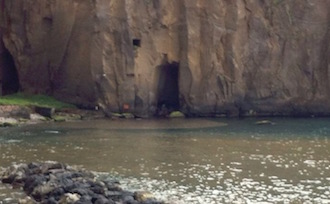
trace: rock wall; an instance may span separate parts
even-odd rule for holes
[[[188,0],[66,0],[0,0],[2,41],[13,57],[19,77],[20,88],[26,92],[51,94],[65,101],[88,107],[99,105],[107,111],[129,111],[141,116],[151,116],[163,105],[173,108],[177,105],[183,112],[193,115],[215,115],[219,114],[236,115],[285,115],[330,114],[329,96],[330,42],[330,0]],[[173,96],[172,103],[178,98],[178,104],[162,103],[164,94],[170,97],[171,93],[179,96]],[[175,69],[179,72],[176,76],[170,73]]]

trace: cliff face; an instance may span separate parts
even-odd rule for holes
[[[76,0],[0,0],[1,35],[4,45],[0,49],[8,52],[14,60],[21,90],[28,92],[51,94],[63,100],[86,106],[101,105],[109,111],[129,111],[142,116],[152,115],[162,106],[181,110],[189,114],[208,115],[225,113],[230,115],[243,114],[310,114],[330,113],[329,87],[330,51],[330,0],[165,0]],[[2,63],[1,67],[6,67],[6,63]]]

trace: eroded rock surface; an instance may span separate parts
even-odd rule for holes
[[[164,104],[170,109],[179,109],[188,115],[207,115],[224,114],[231,115],[246,114],[287,115],[330,114],[329,92],[330,46],[330,0],[270,0],[266,1],[246,0],[133,0],[83,0],[79,1],[47,0],[0,0],[1,33],[5,48],[13,57],[18,74],[20,87],[23,91],[37,93],[48,93],[68,102],[72,102],[87,107],[101,106],[108,112],[131,112],[140,116],[151,116]]]

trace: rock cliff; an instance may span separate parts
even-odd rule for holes
[[[99,105],[109,111],[119,112],[124,111],[132,112],[140,116],[152,116],[159,108],[179,109],[188,114],[195,115],[213,115],[217,114],[240,115],[283,115],[330,114],[329,92],[330,46],[330,1],[324,0],[158,0],[0,0],[0,16],[1,28],[0,59],[5,53],[13,59],[14,67],[0,60],[2,70],[16,69],[19,87],[23,92],[44,93],[53,95],[65,101],[88,107]]]

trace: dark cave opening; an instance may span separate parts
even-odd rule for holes
[[[141,47],[141,40],[139,39],[133,39],[133,41],[132,42],[134,47]]]
[[[158,67],[160,69],[159,71],[158,92],[158,100],[157,107],[159,111],[158,114],[160,115],[165,114],[160,112],[165,112],[169,112],[168,113],[172,111],[179,110],[180,106],[179,101],[179,63],[177,62],[170,63],[166,62],[166,63]]]
[[[19,91],[19,79],[17,70],[12,56],[7,49],[4,49],[3,53],[1,55],[2,60],[1,67],[1,82],[0,80],[1,91],[2,95],[7,95],[15,93]]]

